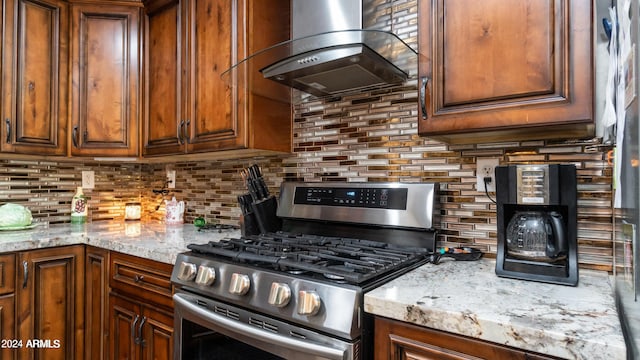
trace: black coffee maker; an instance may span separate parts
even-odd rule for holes
[[[578,282],[577,227],[577,217],[576,213],[577,201],[576,169],[574,165],[548,164],[550,165],[520,165],[498,166],[495,173],[496,181],[496,189],[498,244],[496,264],[496,272],[497,276],[576,286]]]

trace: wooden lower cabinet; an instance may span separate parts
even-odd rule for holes
[[[86,304],[85,309],[85,359],[102,360],[109,358],[108,348],[109,336],[108,306],[109,262],[109,252],[108,250],[87,246],[86,251],[85,266],[86,272],[85,277],[85,300]]]
[[[170,279],[172,265],[85,245],[75,245],[4,254],[0,254],[0,342],[0,360],[33,359],[61,360],[84,359],[152,359],[156,360],[173,359],[173,290]]]
[[[173,358],[173,313],[161,310],[154,307],[142,306],[142,318],[146,319],[146,323],[142,330],[142,341],[143,359],[147,359],[168,360]]]
[[[15,309],[14,311],[15,301],[14,294],[9,294],[7,295],[0,296],[0,341],[16,339],[15,332]],[[0,349],[0,359],[15,359],[16,351],[6,344],[1,344],[3,345]]]
[[[16,339],[15,332],[15,297],[14,293],[15,287],[15,254],[5,254],[0,256],[0,341],[7,340]],[[14,359],[17,354],[15,350],[11,348],[10,344],[4,343],[0,348],[0,359]]]
[[[22,346],[18,351],[18,359],[34,359],[61,360],[84,359],[84,245],[78,245],[35,250],[18,253],[17,260],[16,309],[16,338],[22,341]]]
[[[114,336],[112,337],[110,347],[115,359],[171,359],[173,352],[173,316],[170,312],[159,309],[153,305],[144,303],[112,293],[110,297],[110,321]]]
[[[110,258],[110,281],[111,291],[109,295],[109,324],[112,334],[109,345],[110,356],[114,359],[158,359],[172,359],[173,353],[173,315],[172,288],[170,280],[172,265],[157,262],[119,253],[112,252]]]
[[[109,311],[110,326],[113,331],[113,335],[110,340],[110,346],[111,353],[114,359],[140,359],[139,351],[136,351],[137,347],[136,341],[137,337],[137,330],[136,326],[140,318],[140,306],[134,302],[116,295],[112,295],[108,297],[110,302]]]
[[[522,359],[531,360],[558,359],[557,358],[531,353],[521,350],[462,336],[379,317],[375,317],[375,360],[398,360],[402,359],[423,360],[459,360],[466,359],[471,360],[484,359],[491,360],[495,359],[508,360]]]

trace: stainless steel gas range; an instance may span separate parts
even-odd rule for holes
[[[364,293],[427,262],[435,249],[434,220],[437,216],[438,183],[314,183],[284,182],[281,188],[277,215],[282,221],[282,231],[227,239],[202,245],[189,245],[191,251],[178,256],[172,276],[175,287],[175,359],[369,359],[373,357],[373,320],[363,309]]]

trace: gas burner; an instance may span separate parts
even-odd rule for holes
[[[307,271],[296,269],[292,269],[290,270],[285,270],[288,274],[295,275],[302,275],[308,272],[305,272]]]
[[[200,245],[189,245],[188,248],[195,252],[221,258],[233,262],[240,262],[259,268],[272,269],[305,276],[338,280],[354,284],[360,284],[420,260],[430,251],[426,248],[404,247],[394,247],[387,243],[349,238],[294,234],[295,233],[278,232],[239,238],[231,238]]]
[[[342,276],[334,274],[328,273],[324,273],[323,276],[328,279],[334,281],[338,283],[346,283],[345,278]]]

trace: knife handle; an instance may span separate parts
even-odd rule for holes
[[[261,197],[253,180],[254,179],[248,179],[247,183],[247,187],[250,194],[254,202],[257,201],[259,201]]]

